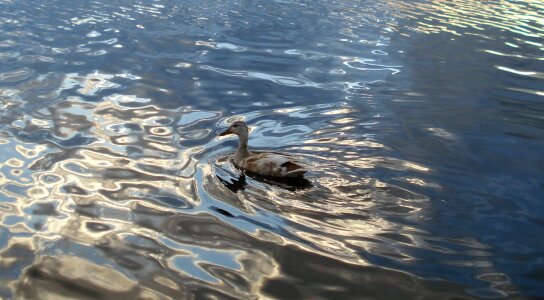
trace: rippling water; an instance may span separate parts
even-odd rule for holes
[[[158,1],[5,1],[0,1],[0,267],[0,298],[37,299],[79,298],[174,299],[195,298],[362,299],[524,298],[544,296],[544,203],[544,89],[544,3],[540,1],[421,1]],[[256,149],[297,153],[311,165],[307,185],[298,186],[243,176],[228,160],[238,142],[232,138],[217,138],[217,133],[235,119],[245,119],[251,126],[250,145]]]

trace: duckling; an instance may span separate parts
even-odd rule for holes
[[[225,131],[218,135],[223,136],[231,134],[237,135],[239,139],[239,143],[238,148],[233,158],[234,164],[239,168],[258,175],[285,178],[300,178],[308,171],[292,156],[285,154],[266,152],[255,153],[250,151],[248,145],[249,131],[245,122],[241,121],[236,121]]]

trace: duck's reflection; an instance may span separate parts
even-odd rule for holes
[[[311,182],[305,178],[302,177],[298,178],[279,178],[259,175],[251,172],[244,172],[236,178],[230,178],[230,180],[227,180],[217,175],[216,176],[223,185],[233,192],[236,193],[241,190],[244,190],[248,184],[247,182],[246,175],[255,180],[261,182],[272,185],[291,191],[295,191],[307,189],[313,186]]]
[[[230,190],[235,193],[236,193],[241,190],[244,190],[247,183],[245,174],[243,174],[238,177],[238,179],[231,178],[230,182],[217,175],[216,176],[223,185],[224,185]]]

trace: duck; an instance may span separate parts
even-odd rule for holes
[[[238,135],[239,143],[237,150],[232,159],[236,167],[254,174],[270,177],[281,178],[302,178],[308,170],[303,165],[297,158],[287,154],[268,152],[253,152],[249,150],[248,142],[249,136],[249,130],[247,124],[243,121],[234,121],[227,130],[219,134],[219,136],[234,135]]]

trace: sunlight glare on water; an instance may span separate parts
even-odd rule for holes
[[[69,2],[58,0],[52,2],[0,1],[0,249],[0,299],[104,298],[109,299],[227,299],[378,299],[517,298],[542,297],[543,187],[544,106],[543,1],[255,1],[165,1]],[[237,119],[246,121],[250,128],[250,146],[261,151],[285,152],[300,155],[311,168],[302,182],[284,182],[244,175],[229,159],[238,144],[235,138],[216,136]]]

